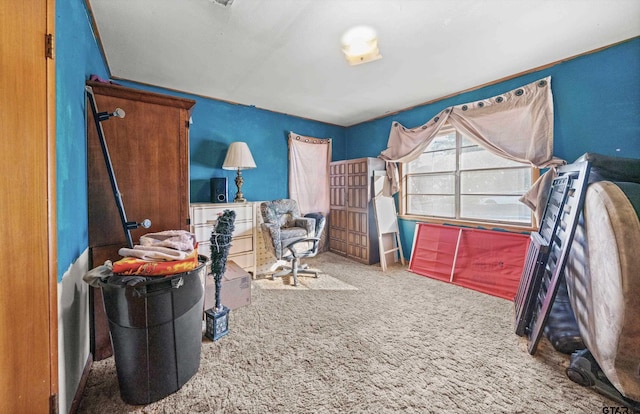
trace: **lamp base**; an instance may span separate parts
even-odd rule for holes
[[[243,203],[247,201],[243,196],[243,194],[241,190],[243,183],[243,178],[240,169],[238,169],[237,172],[237,176],[235,180],[235,181],[237,188],[237,193],[234,202],[239,203]]]

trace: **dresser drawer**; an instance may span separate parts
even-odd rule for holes
[[[243,253],[245,254],[233,255],[229,254],[228,260],[232,260],[241,267],[248,272],[253,274],[255,271],[254,265],[255,261],[255,253]]]
[[[256,267],[256,230],[255,203],[248,202],[246,203],[195,203],[190,205],[191,231],[195,235],[199,245],[198,250],[200,254],[210,257],[210,240],[212,232],[220,215],[226,210],[233,210],[236,214],[234,222],[234,229],[230,248],[227,260],[232,260],[245,270],[255,275]]]
[[[232,234],[233,238],[248,237],[253,235],[253,222],[234,222],[234,230]],[[193,231],[195,235],[198,242],[202,242],[209,241],[211,237],[212,232],[214,228],[214,224],[203,224],[194,226]]]
[[[253,221],[253,205],[249,204],[245,205],[241,204],[229,206],[228,205],[212,206],[197,206],[193,207],[193,215],[192,219],[194,225],[209,223],[214,225],[220,215],[227,209],[230,209],[236,212],[235,222],[244,221]]]
[[[246,237],[244,238],[236,238],[232,239],[231,246],[229,251],[229,255],[234,254],[250,252],[254,250],[253,241],[253,237]],[[211,255],[210,248],[211,243],[208,241],[203,242],[198,242],[198,248],[199,254],[202,254],[208,257]]]

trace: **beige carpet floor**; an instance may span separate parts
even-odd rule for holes
[[[347,290],[305,289],[262,289],[253,281],[252,304],[230,312],[230,334],[215,342],[203,340],[200,369],[197,374],[178,391],[157,402],[144,406],[129,406],[120,399],[114,359],[94,362],[79,409],[80,413],[457,413],[602,413],[603,407],[618,405],[604,397],[569,380],[564,373],[569,357],[556,352],[544,338],[534,357],[526,352],[526,340],[513,334],[513,302],[413,274],[397,264],[384,273],[378,266],[366,266],[331,253],[323,253],[307,262],[355,289]]]

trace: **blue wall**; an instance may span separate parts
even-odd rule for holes
[[[258,168],[243,171],[244,183],[242,189],[244,196],[250,201],[284,198],[288,197],[288,152],[287,139],[289,131],[304,135],[322,138],[332,138],[333,160],[345,159],[346,154],[344,137],[345,129],[342,127],[264,110],[251,106],[241,105],[179,93],[126,81],[117,82],[125,86],[189,98],[196,101],[192,114],[192,124],[190,128],[190,202],[207,202],[211,201],[209,183],[210,177],[228,177],[229,199],[235,198],[236,188],[234,181],[237,172],[221,169],[229,144],[234,141],[244,141],[248,144]]]
[[[386,148],[390,128],[393,121],[397,121],[409,128],[420,126],[445,108],[451,106],[491,97],[550,75],[554,102],[554,155],[571,162],[586,152],[594,152],[614,156],[640,158],[640,38],[636,38],[630,41],[541,70],[476,90],[404,111],[394,115],[353,126],[346,130],[347,158],[374,157]],[[404,252],[410,255],[416,221],[399,220]]]
[[[234,181],[237,172],[221,169],[229,144],[234,141],[244,141],[248,144],[258,168],[243,171],[244,183],[242,189],[245,197],[250,201],[284,198],[288,197],[288,133],[292,131],[304,135],[333,139],[332,144],[334,151],[344,147],[344,128],[267,111],[248,106],[236,105],[214,100],[198,98],[192,117],[193,124],[190,130],[191,202],[210,201],[209,178],[214,177],[228,177],[230,200],[235,196],[236,188]],[[344,156],[344,152],[336,151],[338,156]]]
[[[63,274],[88,246],[87,173],[85,99],[85,81],[91,73],[108,78],[108,70],[101,55],[89,23],[88,13],[83,0],[56,1],[56,31],[55,35],[56,53],[56,169],[58,281],[62,279]]]
[[[190,130],[191,202],[210,202],[209,178],[214,177],[229,177],[229,197],[235,197],[235,172],[220,169],[230,142],[241,140],[248,142],[257,165],[256,169],[242,172],[245,179],[243,192],[248,200],[260,200],[288,197],[287,133],[293,131],[300,134],[333,139],[333,157],[338,160],[346,158],[345,128],[263,110],[250,106],[237,105],[122,81],[122,85],[190,98],[197,101],[192,114],[193,123]],[[63,274],[88,246],[87,202],[85,82],[92,73],[106,79],[110,76],[94,35],[84,0],[56,1],[56,130],[58,281],[62,279]]]
[[[249,107],[182,94],[177,94],[196,100],[190,136],[191,148],[191,202],[209,201],[209,177],[228,177],[230,198],[235,192],[234,173],[220,169],[229,143],[236,140],[247,141],[257,162],[258,169],[243,172],[245,179],[243,191],[249,200],[287,197],[287,156],[286,137],[289,130],[306,135],[334,138],[333,160],[374,157],[386,148],[390,126],[394,120],[410,128],[421,125],[444,108],[497,95],[547,76],[551,76],[555,111],[555,132],[554,151],[556,156],[571,161],[588,151],[612,155],[640,158],[640,126],[636,118],[640,111],[640,74],[640,38],[545,69],[385,117],[344,128],[298,118]],[[166,93],[177,93],[124,81],[124,85]],[[412,231],[404,233],[412,240]]]
[[[610,155],[640,158],[640,70],[640,37],[632,40],[596,53],[579,57],[552,67],[415,108],[382,118],[353,126],[347,129],[346,138],[348,143],[347,158],[357,158],[367,156],[377,156],[386,146],[392,121],[397,121],[409,128],[420,126],[446,107],[474,101],[497,95],[550,75],[554,100],[555,121],[554,154],[571,162],[586,152],[595,152]]]
[[[496,95],[546,76],[552,76],[555,112],[555,155],[570,161],[587,151],[613,155],[640,158],[640,93],[640,38],[545,69],[383,118],[345,128],[259,109],[251,106],[237,105],[122,81],[123,85],[190,98],[197,101],[192,114],[193,122],[190,130],[191,202],[210,201],[209,182],[210,177],[228,177],[230,198],[235,195],[234,172],[220,169],[230,142],[241,140],[249,144],[257,165],[256,169],[244,171],[245,183],[242,190],[249,201],[286,197],[288,193],[287,133],[293,131],[300,134],[333,139],[333,160],[377,156],[386,146],[391,122],[397,121],[408,127],[419,126],[446,107]],[[108,79],[108,69],[104,63],[89,23],[84,0],[71,0],[56,3],[57,150],[58,273],[60,277],[87,247],[86,138],[84,82],[92,72]],[[405,251],[409,256],[415,222],[400,220]]]

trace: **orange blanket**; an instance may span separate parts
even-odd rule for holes
[[[167,261],[148,261],[133,257],[126,257],[113,263],[113,273],[121,275],[164,276],[187,272],[192,270],[199,266],[197,250],[195,250],[183,260]]]

